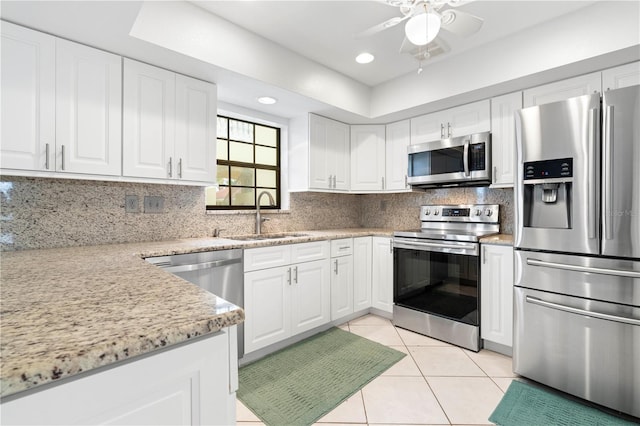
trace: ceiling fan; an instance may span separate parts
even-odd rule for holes
[[[402,16],[394,17],[367,29],[355,37],[360,38],[370,36],[395,26],[405,21],[405,37],[400,49],[400,53],[407,53],[412,55],[420,62],[433,56],[450,50],[447,44],[438,36],[441,29],[463,37],[467,37],[479,31],[483,24],[483,19],[474,15],[456,9],[454,8],[474,0],[385,0],[386,4],[399,8]],[[450,7],[443,10],[446,5]],[[422,72],[420,67],[418,72]]]

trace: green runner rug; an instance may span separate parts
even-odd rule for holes
[[[333,328],[325,332],[318,334],[243,367],[239,371],[239,386],[237,397],[267,425],[310,425],[330,411],[405,356],[405,354],[385,346],[337,328]]]
[[[548,426],[559,425],[566,426],[570,425],[583,426],[616,426],[637,425],[589,406],[566,398],[562,396],[519,381],[513,380],[503,398],[489,418],[489,421],[501,426],[538,426],[543,425]]]

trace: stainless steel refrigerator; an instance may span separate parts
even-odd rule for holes
[[[621,412],[640,417],[640,85],[553,103],[522,109],[516,113],[517,159],[517,179],[514,192],[516,208],[514,244],[515,250],[514,339],[513,365],[516,373],[560,390]]]

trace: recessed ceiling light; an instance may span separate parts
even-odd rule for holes
[[[366,64],[372,62],[375,58],[372,54],[365,52],[360,54],[356,57],[356,62],[360,63],[361,64]]]
[[[258,102],[262,104],[269,105],[274,104],[278,101],[275,98],[267,96],[263,96],[258,98]]]

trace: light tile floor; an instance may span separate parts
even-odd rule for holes
[[[343,324],[340,328],[409,354],[404,358],[321,419],[316,423],[320,426],[352,425],[458,425],[491,424],[487,419],[501,399],[515,375],[512,371],[511,358],[497,353],[485,350],[476,353],[415,333],[394,327],[389,320],[373,315],[367,315]],[[237,405],[238,425],[257,426],[263,423],[238,400]]]

